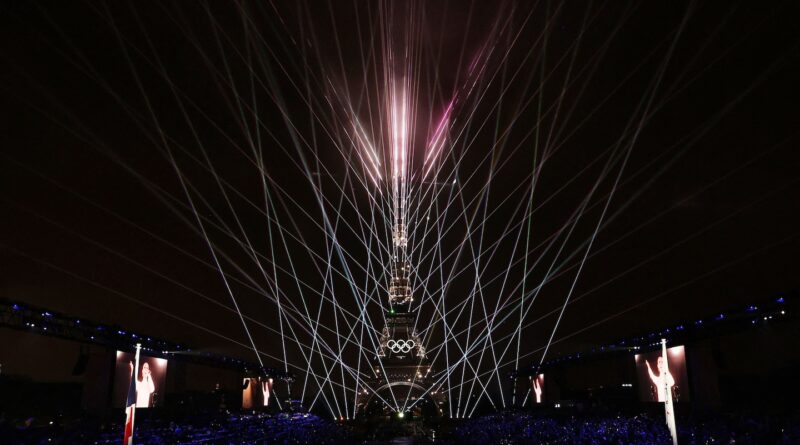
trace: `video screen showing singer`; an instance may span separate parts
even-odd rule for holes
[[[656,361],[657,363],[658,376],[653,371],[649,361],[645,360],[647,367],[649,376],[653,384],[656,389],[657,399],[658,402],[665,402],[666,400],[667,388],[671,391],[675,385],[675,379],[669,371],[667,364],[665,364],[663,357],[658,357]]]
[[[636,370],[638,379],[639,395],[640,400],[644,402],[655,402],[664,403],[667,399],[668,390],[674,402],[684,402],[689,401],[689,390],[686,360],[685,346],[675,346],[667,349],[667,359],[666,361],[659,350],[635,355]]]
[[[152,396],[155,391],[155,385],[148,361],[143,360],[141,366],[136,385],[137,397],[136,404],[137,408],[147,408],[151,407],[152,400]],[[134,363],[129,361],[131,372],[131,378],[133,378],[133,373]]]
[[[166,359],[153,357],[142,354],[139,360],[138,369],[134,373],[135,359],[135,354],[117,350],[113,388],[112,406],[117,407],[124,407],[127,396],[127,392],[133,378],[136,377],[136,408],[152,408],[160,406],[166,387],[166,378],[168,363]]]

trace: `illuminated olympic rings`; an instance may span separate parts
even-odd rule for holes
[[[387,341],[387,346],[393,353],[407,353],[411,351],[416,345],[413,340],[403,340],[405,339],[397,340],[391,339]]]

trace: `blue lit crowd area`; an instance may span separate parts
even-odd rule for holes
[[[653,413],[635,415],[580,413],[538,413],[510,411],[468,419],[450,420],[439,424],[435,429],[400,423],[381,434],[358,425],[333,422],[308,413],[228,413],[199,415],[170,420],[159,416],[142,416],[137,425],[135,443],[145,445],[178,444],[357,444],[374,445],[387,443],[463,445],[520,444],[610,444],[649,445],[672,444],[670,435],[662,419]],[[762,414],[729,414],[679,419],[678,436],[679,443],[688,445],[717,444],[757,445],[766,444],[786,445],[800,443],[800,419],[782,416],[769,416]],[[1,419],[0,432],[4,444],[119,444],[124,423],[49,417],[18,419]]]
[[[199,415],[181,419],[170,420],[155,416],[144,416],[139,420],[134,437],[135,443],[143,445],[190,444],[242,444],[249,443],[280,444],[348,444],[353,442],[344,429],[313,414],[304,413],[238,414]],[[2,423],[2,443],[29,444],[119,444],[123,436],[123,422],[101,422],[73,419],[47,418],[31,418],[13,422],[4,419]]]
[[[466,421],[455,429],[445,443],[474,445],[485,444],[628,444],[646,445],[671,444],[672,440],[663,419],[655,415],[590,415],[546,416],[527,413],[504,413],[490,415]],[[762,415],[719,416],[691,419],[678,419],[678,443],[689,445],[712,444],[800,444],[800,421],[796,419],[778,419]]]

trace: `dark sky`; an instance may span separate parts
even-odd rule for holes
[[[421,252],[453,253],[467,240],[462,255],[445,260],[445,271],[467,269],[446,281],[434,274],[428,287],[446,286],[447,309],[466,302],[477,285],[490,314],[497,302],[518,301],[527,228],[525,215],[535,151],[541,169],[534,192],[529,263],[541,258],[526,282],[529,290],[543,280],[552,260],[571,269],[547,282],[528,313],[522,344],[523,354],[546,345],[581,260],[618,173],[620,180],[554,339],[551,356],[745,304],[798,288],[797,252],[800,245],[800,153],[798,149],[798,7],[796,2],[594,2],[590,4],[463,2],[394,3],[388,8],[373,2],[254,2],[241,11],[229,3],[133,2],[10,2],[0,8],[0,93],[4,125],[0,161],[0,296],[251,359],[246,334],[230,299],[171,160],[178,165],[239,304],[259,349],[281,357],[278,323],[277,306],[269,296],[276,276],[283,296],[316,317],[321,293],[335,296],[341,309],[358,311],[346,274],[378,298],[386,298],[361,268],[379,266],[359,240],[358,215],[370,218],[370,200],[347,165],[358,161],[351,146],[341,144],[347,122],[338,101],[346,97],[364,122],[375,116],[382,97],[381,16],[393,24],[392,47],[406,35],[418,58],[414,66],[417,85],[415,148],[419,152],[452,91],[471,81],[468,68],[482,47],[491,48],[473,92],[455,107],[451,146],[438,177],[442,194],[432,204],[450,231],[421,241]],[[338,209],[342,217],[335,230],[342,249],[352,254],[345,267],[333,252],[334,276],[326,281],[327,243],[320,225]],[[263,186],[250,143],[260,146],[273,203],[267,212],[285,227],[286,246],[265,214]],[[225,223],[241,241],[244,234],[266,260],[263,274],[248,252],[218,227]],[[560,231],[588,195],[589,204],[569,238]],[[481,258],[482,280],[476,285],[474,265],[480,241],[498,250]],[[328,302],[322,306],[321,324],[333,329],[339,321]],[[513,332],[519,319],[512,315],[497,327],[496,339]],[[413,265],[421,277],[438,261],[431,255]],[[420,325],[430,324],[434,309],[423,304]],[[324,198],[324,214],[307,178],[307,171]],[[369,310],[377,330],[381,313],[374,303]],[[379,140],[380,125],[373,121],[368,130]],[[271,268],[270,232],[278,270]],[[560,233],[550,251],[543,247],[554,233]],[[291,362],[304,364],[296,351],[289,350]],[[485,317],[477,299],[473,317]],[[466,327],[468,311],[454,325]],[[335,338],[322,336],[336,350]]]

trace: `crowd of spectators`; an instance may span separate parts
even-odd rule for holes
[[[282,444],[302,445],[307,444],[340,445],[353,443],[345,429],[336,424],[309,413],[281,413],[277,414],[253,413],[249,414],[205,415],[179,421],[168,421],[152,417],[141,417],[137,419],[134,438],[137,445],[195,444]],[[120,444],[123,435],[122,423],[101,424],[81,421],[73,422],[46,421],[42,424],[34,419],[0,425],[0,444],[36,445],[43,444]]]
[[[685,445],[724,444],[749,445],[767,445],[774,444],[779,445],[800,444],[800,419],[783,415],[719,415],[707,416],[678,422],[678,428],[679,444]]]
[[[511,412],[494,414],[467,420],[456,428],[446,439],[452,444],[479,445],[545,444],[550,445],[562,444],[589,445],[601,444],[620,445],[672,445],[672,440],[663,417],[642,415],[630,416],[594,416],[590,415],[570,416],[537,415],[529,413]],[[800,444],[800,422],[794,419],[750,415],[728,416],[717,415],[709,417],[678,419],[678,442],[682,445],[779,445]]]
[[[572,444],[577,445],[649,445],[672,444],[671,438],[662,417],[645,415],[623,416],[582,414],[578,415],[559,415],[524,412],[503,412],[451,423],[446,432],[406,437],[401,443],[433,443],[447,445],[539,444],[544,445]],[[166,420],[158,416],[138,416],[134,443],[142,445],[181,444],[315,444],[328,445],[394,443],[392,439],[366,441],[341,425],[309,413],[247,413],[243,414],[211,414],[192,416],[178,420]],[[797,419],[750,415],[726,416],[717,415],[705,418],[679,419],[678,435],[680,445],[736,444],[741,445],[777,445],[800,444],[800,423]],[[106,423],[85,420],[31,419],[12,422],[0,418],[0,444],[119,444],[122,436],[122,422]]]
[[[528,413],[513,412],[495,414],[468,420],[455,429],[447,439],[453,444],[476,445],[502,444],[506,445],[521,444],[618,444],[657,445],[671,443],[669,432],[663,422],[654,421],[646,416],[626,417],[557,417],[536,415]]]

